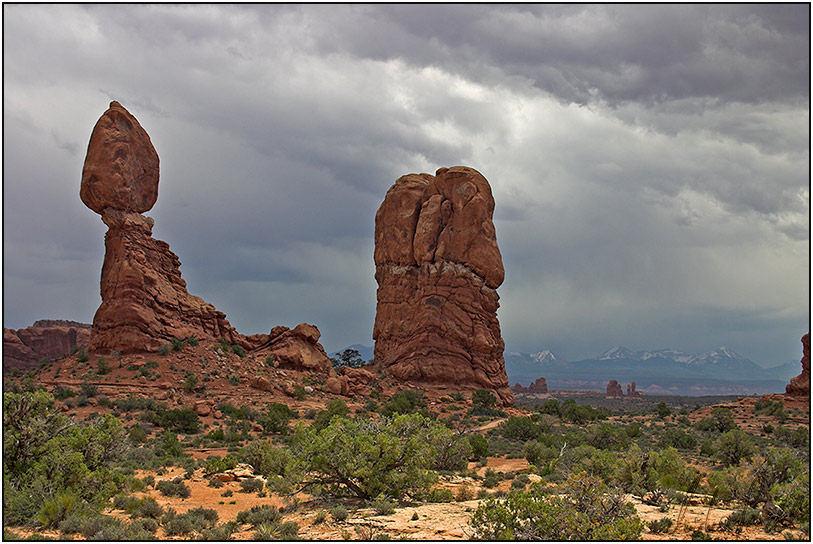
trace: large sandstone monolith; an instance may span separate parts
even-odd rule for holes
[[[505,277],[492,219],[494,202],[489,184],[478,171],[466,167],[440,168],[435,174],[410,174],[399,178],[389,190],[376,215],[374,256],[378,286],[376,319],[374,328],[375,358],[391,375],[403,380],[454,385],[464,388],[485,388],[495,392],[503,405],[513,405],[513,395],[509,389],[503,356],[504,346],[496,313],[500,303],[496,290]]]
[[[810,397],[810,334],[806,333],[801,339],[803,346],[803,356],[801,360],[802,368],[801,374],[791,379],[789,384],[786,387],[786,393],[791,396],[798,397]]]
[[[147,133],[126,109],[114,101],[98,121],[91,135],[82,176],[80,197],[87,206],[101,215],[109,229],[105,236],[105,255],[101,277],[101,304],[94,317],[89,347],[91,351],[118,351],[125,353],[153,351],[175,338],[195,337],[199,340],[219,340],[223,338],[246,349],[258,349],[274,354],[285,365],[327,371],[332,367],[319,341],[320,334],[316,326],[301,324],[292,330],[277,326],[267,335],[242,336],[230,325],[225,314],[200,298],[188,293],[180,272],[180,261],[166,243],[152,237],[153,219],[141,214],[152,208],[157,198],[160,162]]]
[[[615,379],[611,379],[608,383],[606,390],[606,397],[619,398],[623,397],[623,393],[621,385]]]

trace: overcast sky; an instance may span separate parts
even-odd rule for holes
[[[155,219],[154,236],[171,244],[190,292],[214,304],[240,332],[251,334],[304,321],[318,325],[329,352],[356,342],[371,346],[376,297],[373,255],[374,215],[388,188],[403,174],[457,165],[476,167],[490,182],[496,202],[495,225],[506,273],[498,316],[508,351],[551,349],[570,361],[589,357],[617,344],[633,349],[673,348],[698,354],[724,345],[764,366],[800,359],[800,336],[809,329],[810,267],[810,29],[809,5],[189,5],[7,5],[3,5],[3,280],[3,318],[5,327],[20,328],[47,317],[91,322],[97,306],[106,227],[78,198],[82,166],[91,130],[112,99],[121,102],[147,130],[162,162],[158,202],[148,215]]]

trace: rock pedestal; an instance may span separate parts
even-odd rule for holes
[[[132,115],[115,100],[98,121],[91,135],[82,176],[80,197],[88,207],[99,214],[109,229],[105,236],[105,255],[101,277],[101,304],[94,317],[89,347],[91,351],[151,352],[175,338],[185,339],[192,336],[201,341],[219,341],[223,339],[249,350],[256,349],[273,355],[285,365],[329,372],[331,364],[318,340],[321,335],[316,327],[302,323],[292,330],[285,327],[275,327],[270,334],[241,335],[227,322],[225,314],[200,298],[188,293],[180,272],[180,261],[165,242],[152,238],[153,219],[142,215],[153,206],[157,198],[159,171],[158,156],[146,132]]]
[[[373,333],[375,359],[390,374],[402,380],[447,384],[473,388],[485,388],[495,392],[503,405],[513,405],[513,395],[508,385],[503,356],[504,345],[496,315],[500,300],[495,289],[503,282],[504,271],[492,220],[494,202],[489,184],[479,172],[466,166],[439,169],[435,176],[427,174],[411,174],[401,177],[389,190],[376,215],[375,248],[376,279],[378,283],[376,320]]]

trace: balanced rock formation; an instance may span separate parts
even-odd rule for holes
[[[12,368],[27,369],[32,368],[44,359],[51,360],[59,359],[69,355],[77,349],[88,349],[91,333],[91,326],[87,324],[58,320],[42,320],[35,322],[33,326],[16,330],[4,328],[3,343],[3,364],[6,369]]]
[[[376,215],[374,256],[378,286],[376,319],[373,332],[375,360],[390,374],[403,380],[455,385],[465,388],[485,388],[495,392],[503,405],[513,405],[513,395],[509,389],[503,355],[504,344],[496,314],[499,304],[496,290],[505,277],[492,219],[494,202],[489,184],[478,171],[466,167],[440,168],[435,174],[410,174],[399,178],[389,190]]]
[[[101,277],[101,304],[94,317],[89,349],[93,351],[150,352],[175,338],[183,339],[193,336],[200,340],[218,341],[223,338],[248,350],[263,349],[290,365],[328,371],[332,365],[318,340],[321,333],[313,325],[301,324],[292,331],[285,327],[275,327],[270,334],[242,336],[229,324],[224,313],[200,298],[188,293],[180,272],[180,261],[165,242],[152,238],[153,219],[142,215],[156,203],[159,177],[159,159],[148,135],[135,118],[115,100],[98,121],[91,135],[82,176],[80,197],[88,207],[99,214],[109,229],[105,236],[105,255]]]
[[[518,383],[517,383],[511,388],[512,392],[516,393],[529,394],[547,394],[548,390],[545,378],[543,377],[538,378],[532,383],[528,387],[524,387]]]
[[[786,387],[786,394],[796,397],[810,397],[810,334],[806,333],[801,339],[803,346],[803,356],[801,360],[802,367],[802,371],[800,375],[790,379],[790,383]]]
[[[623,397],[623,391],[621,385],[615,379],[609,380],[606,390],[606,396],[608,397],[619,398]]]

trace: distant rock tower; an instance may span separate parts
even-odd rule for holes
[[[810,334],[808,333],[802,337],[801,341],[803,345],[803,356],[801,360],[802,368],[801,374],[791,379],[789,384],[786,387],[786,393],[791,396],[798,397],[810,397]]]
[[[514,399],[508,384],[503,355],[504,346],[496,314],[499,299],[496,290],[504,280],[504,270],[492,220],[494,202],[489,184],[478,171],[466,167],[440,168],[435,174],[411,174],[400,177],[389,190],[376,215],[374,256],[378,286],[376,319],[373,332],[375,359],[392,375],[403,380],[454,385],[463,388],[487,388],[497,394],[502,405],[512,405]]]

